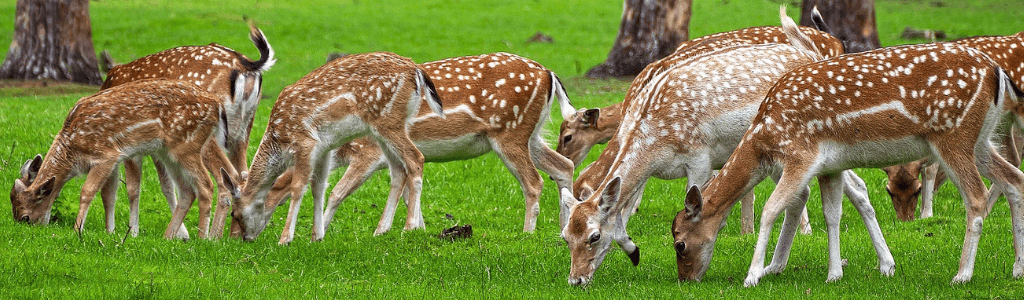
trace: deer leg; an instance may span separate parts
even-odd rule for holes
[[[800,201],[795,200],[801,192],[806,191],[809,179],[804,176],[811,173],[803,166],[787,166],[775,190],[766,202],[761,219],[757,242],[751,264],[744,285],[748,287],[757,285],[760,279],[764,274],[764,260],[773,225],[779,215],[785,209],[789,207],[791,202]]]
[[[980,167],[979,171],[993,182],[993,190],[996,187],[1003,191],[1009,203],[1011,214],[1013,241],[1016,258],[1013,267],[1013,277],[1018,278],[1024,276],[1024,242],[1024,215],[1020,212],[1024,211],[1024,206],[1022,206],[1021,193],[1024,188],[1024,174],[1016,167],[1003,158],[997,155],[993,148],[988,155],[990,157],[985,157],[984,153],[979,154],[978,160]]]
[[[139,209],[141,189],[141,156],[124,161],[126,188],[127,194],[129,201],[130,210],[129,221],[129,232],[134,237],[138,235],[139,231]]]
[[[952,180],[959,190],[966,207],[966,231],[961,255],[959,271],[952,281],[953,285],[969,281],[973,274],[973,270],[984,217],[986,189],[982,181],[972,153],[957,153],[963,151],[955,145],[944,145],[943,149],[933,144],[931,146],[939,161],[943,161],[947,176]]]
[[[117,161],[107,161],[93,166],[89,172],[86,180],[82,187],[80,195],[79,213],[76,219],[75,230],[80,233],[83,231],[83,226],[88,213],[89,206],[99,190],[111,180],[111,174],[116,172]]]
[[[371,175],[386,165],[386,160],[379,152],[377,157],[372,159],[373,161],[369,162],[361,157],[352,160],[341,178],[332,190],[325,211],[324,222],[325,230],[328,228],[338,208],[348,196],[365,183]]]
[[[782,272],[788,264],[788,259],[790,255],[794,238],[798,227],[798,221],[802,219],[801,215],[801,211],[805,211],[806,204],[810,191],[809,187],[806,187],[796,195],[795,201],[787,207],[779,237],[770,263],[765,269],[765,274],[777,274]]]
[[[504,163],[509,172],[512,173],[519,182],[525,199],[525,214],[523,232],[533,232],[536,227],[536,220],[539,213],[539,196],[543,185],[543,181],[540,175],[537,171],[532,158],[528,150],[512,143],[502,143],[498,141],[492,141],[492,147]]]
[[[291,200],[284,227],[279,240],[279,245],[287,245],[293,240],[298,214],[300,210],[302,200],[314,168],[312,159],[313,155],[307,150],[297,150],[294,156],[295,164],[292,169],[292,180],[290,184]]]
[[[153,161],[160,185],[161,191],[165,197],[169,207],[169,210],[173,215],[177,205],[177,198],[176,191],[179,190],[178,185],[175,179],[176,175],[172,174],[170,170],[166,168],[165,163],[155,158],[151,161]],[[184,240],[189,239],[189,234],[185,225],[181,224],[176,234],[176,238]]]
[[[934,193],[937,188],[937,176],[939,165],[938,163],[933,163],[928,166],[923,168],[923,177],[922,195],[921,193],[922,201],[920,218],[929,218],[933,216],[933,202]]]
[[[189,161],[188,174],[193,178],[189,178],[195,183],[195,189],[197,193],[197,197],[199,204],[199,234],[201,238],[211,238],[210,229],[210,215],[213,204],[213,197],[212,193],[214,184],[210,178],[210,173],[204,164]],[[219,173],[216,177],[220,177]]]
[[[847,170],[843,172],[843,192],[850,200],[853,205],[858,211],[873,243],[879,262],[879,269],[883,276],[893,276],[895,267],[895,262],[878,224],[875,212],[869,200],[866,186],[861,178],[851,170]]]
[[[411,230],[425,228],[424,220],[422,215],[420,198],[422,189],[422,180],[424,157],[409,138],[403,122],[400,128],[389,128],[378,131],[380,135],[379,140],[384,142],[378,144],[391,161],[396,159],[403,167],[397,170],[404,172],[404,190],[397,191],[406,195],[407,203],[407,213],[405,230]],[[393,185],[392,192],[396,192]],[[396,174],[393,169],[391,174]]]
[[[753,192],[749,192],[741,198],[741,234],[743,235],[750,234],[754,232],[754,204],[755,196]]]
[[[314,204],[313,226],[311,236],[311,241],[320,241],[324,238],[325,232],[324,209],[324,196],[326,191],[328,178],[329,175],[332,157],[330,151],[323,153],[318,153],[317,158],[317,162],[313,167],[313,172],[311,176],[311,186]]]
[[[843,178],[843,174],[836,175],[824,175],[818,176],[819,187],[822,200],[822,208],[825,219],[828,238],[829,257],[828,272],[826,282],[833,282],[842,278],[843,274],[843,270],[842,259],[840,253],[839,227],[842,214]]]
[[[551,149],[541,140],[539,136],[535,136],[530,140],[531,156],[536,166],[549,175],[552,180],[555,181],[559,194],[559,228],[563,228],[567,222],[569,213],[570,206],[575,201],[572,195],[572,183],[574,168],[573,162]]]
[[[390,191],[380,220],[374,234],[375,236],[385,233],[390,230],[397,207],[400,195],[406,187],[405,180],[406,180],[404,166],[399,158],[390,150],[384,151],[387,157],[387,161],[389,166],[390,180]],[[383,150],[386,145],[381,145]]]
[[[194,185],[184,178],[182,167],[180,163],[172,162],[164,163],[165,168],[164,170],[169,172],[178,186],[177,192],[179,196],[172,210],[172,217],[164,234],[164,239],[180,238],[179,228],[184,226],[183,222],[196,197],[196,191]]]
[[[104,207],[106,231],[109,233],[115,233],[115,206],[117,198],[117,194],[119,179],[117,167],[115,167],[101,188],[100,193],[102,202]]]

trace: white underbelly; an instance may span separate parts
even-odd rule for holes
[[[833,173],[852,168],[878,168],[905,163],[931,155],[931,150],[926,140],[920,137],[914,136],[901,139],[880,141],[865,141],[852,144],[839,143],[832,141],[825,141],[820,144],[819,149],[820,161],[824,162],[821,173]]]
[[[422,140],[414,142],[424,156],[426,162],[442,162],[474,158],[492,151],[489,140],[481,134],[472,133],[460,136],[452,139],[432,140]]]

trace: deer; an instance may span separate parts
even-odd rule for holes
[[[387,158],[391,177],[391,186],[384,215],[393,215],[400,197],[405,197],[409,207],[405,230],[425,228],[419,207],[424,157],[408,137],[408,123],[423,101],[440,117],[445,116],[433,84],[425,72],[410,59],[386,51],[348,56],[333,60],[311,72],[282,91],[271,112],[267,129],[254,156],[247,181],[242,185],[239,198],[233,200],[232,217],[243,240],[252,242],[266,227],[275,207],[267,204],[267,196],[275,180],[289,167],[293,170],[290,184],[291,200],[280,244],[289,244],[293,239],[297,216],[303,195],[309,185],[313,194],[314,210],[312,241],[322,240],[324,233],[324,198],[333,151],[345,143],[366,135],[373,137]],[[378,232],[388,231],[391,221],[379,225]]]
[[[107,89],[131,82],[153,78],[184,80],[194,84],[215,95],[224,105],[227,121],[226,153],[234,168],[240,172],[242,181],[247,175],[247,151],[252,125],[261,93],[262,75],[275,64],[274,51],[261,30],[250,20],[249,24],[250,38],[260,53],[259,60],[252,60],[240,53],[227,47],[213,43],[203,46],[181,46],[145,56],[129,63],[115,66],[111,68],[100,90]],[[131,211],[129,224],[132,237],[138,235],[138,205],[141,156],[124,161],[125,174]],[[209,237],[219,238],[222,234],[231,199],[227,189],[220,188],[216,212]],[[167,174],[161,162],[154,162],[163,193],[173,211],[176,202],[174,178]],[[113,230],[113,213],[108,211],[108,230]],[[186,240],[189,234],[183,226],[179,231]],[[205,161],[216,159],[211,157],[204,157]],[[223,187],[222,182],[218,181],[218,186]]]
[[[938,170],[938,165],[930,163],[927,159],[885,168],[889,181],[887,188],[898,217],[901,221],[913,221],[919,195],[922,202],[920,218],[928,218],[933,215],[932,204],[934,189],[938,188],[945,181],[944,173]],[[1024,57],[1022,39],[1024,32],[1008,36],[983,36],[963,38],[951,42],[977,49],[987,55],[999,65],[1002,69],[1007,71],[1015,86],[1019,89],[1024,89]],[[997,128],[1000,154],[1014,165],[1019,167],[1021,160],[1022,146],[1020,129],[1011,122],[1005,122]],[[1002,193],[997,189],[989,195],[988,203],[990,212],[995,201]]]
[[[575,111],[558,77],[535,61],[509,53],[494,53],[451,58],[420,64],[421,68],[427,73],[447,107],[443,118],[426,107],[421,108],[410,124],[409,135],[423,155],[426,162],[440,162],[474,158],[493,151],[501,158],[507,168],[519,182],[525,198],[525,211],[524,232],[535,231],[543,179],[536,170],[540,169],[551,176],[560,191],[572,189],[573,163],[550,148],[542,136],[543,124],[549,117],[552,104],[557,101],[564,119]],[[348,166],[344,174],[332,190],[325,213],[325,227],[329,226],[340,204],[375,172],[387,167],[385,156],[372,140],[364,137],[342,145],[335,153],[333,168]],[[269,199],[282,203],[288,197],[287,188],[292,176],[289,170],[279,178],[271,190]],[[560,209],[560,225],[564,225],[567,210]],[[382,216],[382,222],[390,222],[394,216]],[[384,233],[384,228],[378,227],[378,233]],[[569,192],[559,197],[572,197]]]
[[[81,233],[91,203],[97,192],[101,193],[109,221],[112,214],[118,182],[117,166],[133,157],[150,156],[164,166],[166,172],[181,184],[182,200],[177,202],[164,237],[170,239],[176,237],[186,214],[196,199],[200,202],[200,232],[205,232],[208,225],[211,203],[212,184],[207,172],[207,165],[221,170],[220,174],[225,181],[238,181],[238,174],[222,151],[226,138],[227,117],[219,99],[189,81],[150,79],[126,83],[80,99],[71,110],[44,159],[38,155],[23,166],[21,178],[15,180],[11,195],[13,214],[17,221],[36,224],[48,224],[53,202],[60,194],[62,188],[70,179],[85,174],[87,179],[81,188],[79,210],[73,229]],[[208,154],[216,159],[204,164],[201,157]]]
[[[779,43],[785,43],[789,41],[780,26],[758,26],[714,34],[683,42],[674,53],[647,66],[633,81],[626,94],[624,101],[604,108],[580,109],[574,114],[564,120],[560,127],[560,134],[556,151],[572,160],[576,166],[580,166],[590,150],[595,144],[608,143],[618,127],[624,114],[624,110],[638,95],[655,76],[705,51],[741,45],[749,45]],[[827,58],[843,54],[843,45],[838,39],[829,34],[810,27],[799,26],[799,31],[809,38],[815,49]],[[580,198],[580,192],[585,187],[589,187],[592,191],[602,178],[590,176],[594,174],[603,174],[604,166],[593,166],[595,173],[585,168],[574,186],[575,197]],[[746,234],[754,231],[753,210],[753,193],[743,200],[742,234]],[[801,233],[807,234],[811,232],[806,212],[801,217]]]
[[[993,131],[1006,116],[1019,119],[1023,111],[1020,100],[1021,93],[998,65],[978,50],[951,43],[934,43],[884,48],[835,58],[802,66],[785,75],[772,87],[739,145],[717,177],[712,180],[704,191],[690,189],[685,200],[685,207],[672,222],[679,280],[700,280],[708,269],[717,236],[731,206],[765,176],[779,176],[781,180],[765,204],[753,257],[744,286],[755,286],[764,275],[783,271],[774,261],[766,269],[764,257],[773,224],[780,212],[802,206],[799,195],[812,177],[816,177],[820,185],[827,226],[836,228],[841,210],[837,175],[851,168],[890,166],[932,156],[959,189],[966,208],[966,231],[959,269],[951,283],[964,283],[971,279],[984,218],[987,192],[980,176],[987,177],[1006,194],[1012,211],[1021,211],[1020,191],[1024,182],[1024,174],[998,155],[991,142]],[[1014,278],[1024,276],[1023,215],[1013,214],[1014,247],[1017,257],[1013,269]],[[835,261],[838,251],[830,251],[828,282],[842,278],[842,266]],[[838,237],[829,234],[829,248],[838,245]],[[882,268],[882,274],[889,276],[892,270]]]
[[[821,58],[813,48],[800,43],[799,39],[810,41],[806,36],[791,39],[793,46],[780,44],[746,45],[712,51],[655,76],[624,112],[622,124],[612,139],[618,147],[604,150],[596,163],[609,166],[595,192],[586,186],[580,193],[584,198],[572,206],[569,223],[561,232],[571,252],[570,285],[587,285],[614,241],[629,255],[634,266],[639,262],[639,250],[625,231],[629,219],[639,202],[646,180],[654,174],[661,178],[688,177],[688,186],[699,186],[708,181],[713,170],[721,167],[739,142],[767,91],[786,71]],[[892,259],[871,208],[864,182],[852,172],[845,172],[845,179],[851,200],[860,211],[878,249],[880,262],[891,264]],[[791,243],[795,227],[779,236],[781,243]],[[790,30],[798,32],[794,23]]]

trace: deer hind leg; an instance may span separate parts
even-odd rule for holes
[[[519,181],[525,200],[524,232],[533,232],[536,228],[536,220],[539,213],[539,196],[543,185],[543,181],[533,162],[533,158],[526,146],[512,142],[504,142],[500,140],[492,140],[492,148],[495,152],[502,160],[509,171]]]
[[[130,210],[129,221],[129,233],[134,237],[138,235],[139,231],[139,206],[141,190],[141,157],[135,157],[124,162],[125,176],[127,194],[129,201]]]
[[[176,209],[178,196],[176,195],[179,188],[175,178],[177,177],[171,170],[166,167],[165,163],[155,158],[153,158],[154,167],[157,174],[160,185],[161,191],[166,200],[173,219],[173,215]],[[180,224],[180,227],[177,232],[175,238],[185,240],[189,239],[189,234],[185,224]]]
[[[292,169],[292,179],[290,183],[289,189],[291,193],[291,199],[284,226],[279,241],[279,245],[287,245],[293,240],[298,214],[300,210],[303,197],[311,178],[315,162],[311,160],[316,156],[309,149],[297,149],[294,158],[295,164]]]
[[[933,200],[935,191],[938,187],[937,174],[939,170],[939,163],[932,163],[922,169],[923,177],[922,183],[923,183],[921,195],[922,203],[921,207],[920,218],[929,218],[933,216]]]
[[[178,229],[184,226],[184,219],[196,198],[197,192],[195,186],[194,179],[185,177],[182,164],[179,162],[166,161],[164,165],[165,169],[171,176],[178,187],[177,191],[179,196],[172,211],[172,217],[164,234],[165,239],[181,238]],[[200,237],[206,236],[201,232],[199,232]]]
[[[375,236],[383,234],[390,230],[397,208],[399,199],[407,186],[406,181],[406,175],[405,166],[393,151],[389,149],[384,152],[387,157],[387,162],[389,166],[390,182],[390,189],[381,218],[374,233]],[[381,144],[382,149],[386,149],[386,145]]]
[[[377,157],[365,159],[361,156],[352,160],[341,178],[332,190],[325,211],[324,222],[325,230],[328,228],[338,208],[348,196],[361,186],[375,172],[384,167],[386,161],[379,152],[379,148],[375,152]]]
[[[115,233],[115,206],[117,198],[117,194],[119,179],[117,167],[115,167],[111,172],[106,181],[101,188],[100,193],[102,202],[104,207],[106,231],[109,233]]]
[[[313,167],[313,172],[311,178],[311,186],[314,204],[313,226],[311,236],[311,241],[320,241],[324,238],[325,232],[324,207],[325,202],[324,198],[326,190],[333,156],[330,151],[317,154],[317,162]]]
[[[1021,197],[1021,193],[1024,188],[1024,174],[1001,156],[997,155],[992,148],[986,156],[984,153],[979,153],[979,157],[980,167],[979,171],[993,182],[993,189],[997,187],[1002,190],[1009,203],[1011,215],[1014,250],[1016,258],[1013,267],[1013,277],[1018,278],[1024,276],[1024,242],[1024,219]]]
[[[572,161],[553,150],[542,141],[539,136],[534,136],[531,140],[530,146],[531,152],[531,156],[535,165],[550,176],[555,183],[559,192],[559,228],[563,228],[567,222],[569,211],[569,206],[575,201],[572,195],[572,183],[574,168]]]
[[[873,243],[879,262],[879,269],[883,276],[893,276],[895,267],[895,262],[878,224],[875,212],[869,200],[867,189],[864,181],[851,170],[847,170],[842,173],[843,189],[844,194],[848,197],[853,205],[858,211]]]
[[[95,165],[91,169],[88,174],[86,180],[81,189],[79,207],[79,211],[74,228],[77,232],[82,233],[84,223],[88,213],[89,207],[97,192],[102,188],[106,186],[109,181],[115,181],[114,186],[116,192],[116,167],[119,163],[115,160],[108,160]]]
[[[975,154],[970,152],[964,153],[963,149],[968,147],[947,142],[941,148],[934,143],[930,144],[937,159],[943,163],[947,174],[960,191],[966,208],[966,229],[959,269],[952,281],[953,284],[964,283],[971,279],[983,224],[986,194],[986,188],[982,180],[975,162]]]
[[[762,214],[757,242],[751,264],[744,285],[748,287],[757,285],[765,270],[764,261],[767,248],[771,236],[774,223],[783,210],[797,211],[806,201],[807,185],[809,178],[807,174],[811,173],[806,166],[791,165],[786,167],[776,188],[766,202]],[[786,224],[796,225],[794,220],[784,222],[783,229],[788,230]],[[787,234],[783,232],[780,236],[780,240]],[[794,205],[798,209],[791,209]],[[800,193],[805,193],[802,198]],[[797,214],[791,214],[794,218]]]

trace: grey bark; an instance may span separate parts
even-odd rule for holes
[[[3,63],[0,67],[0,79],[20,79],[24,80],[49,79],[95,85],[102,83],[92,42],[88,0],[18,0],[16,6],[16,14],[13,39]]]
[[[614,44],[605,62],[588,70],[586,76],[591,78],[624,77],[634,76],[640,73],[646,65],[671,54],[680,43],[688,39],[688,27],[691,15],[691,8],[692,0],[625,0],[623,15],[619,30]]]

